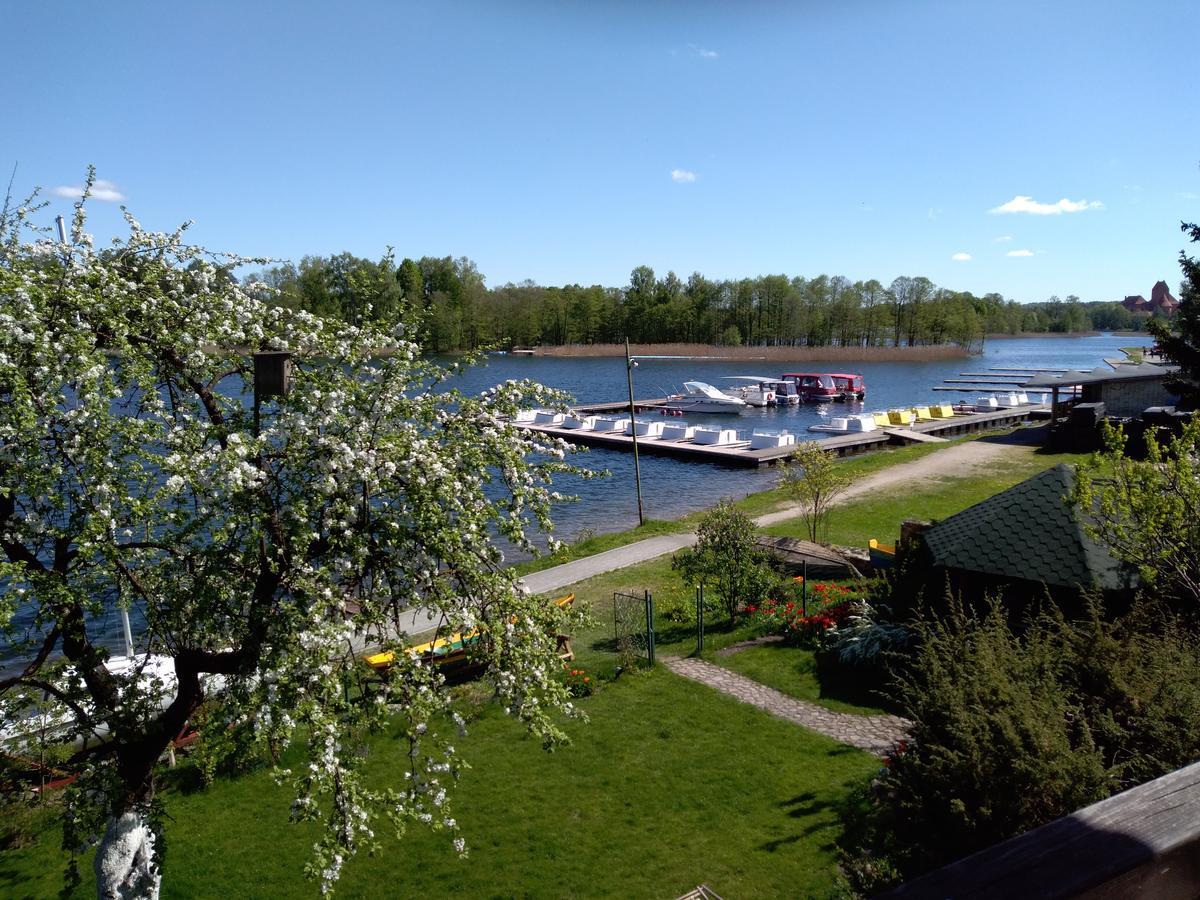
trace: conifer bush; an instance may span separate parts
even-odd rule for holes
[[[1070,621],[1050,606],[1016,629],[998,601],[976,613],[952,598],[942,618],[926,617],[915,622],[916,654],[895,687],[902,711],[913,722],[908,738],[896,746],[851,817],[845,870],[854,888],[867,893],[933,869],[1194,761],[1200,754],[1200,650],[1195,635],[1154,602],[1144,599],[1132,613],[1115,621],[1105,620],[1098,602],[1090,601],[1084,618]]]

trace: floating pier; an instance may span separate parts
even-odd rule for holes
[[[837,435],[816,440],[821,448],[836,456],[853,455],[884,446],[939,441],[948,437],[999,427],[1012,426],[1047,413],[1049,406],[1032,404],[1015,408],[959,415],[949,418],[868,432]],[[719,444],[700,444],[692,438],[673,440],[638,438],[636,447],[640,453],[740,467],[759,467],[773,465],[787,459],[794,449],[794,445],[772,446],[753,450],[750,440]],[[563,439],[574,444],[628,451],[633,449],[634,437],[617,431],[603,432],[521,421],[521,427]],[[628,409],[627,403],[591,404],[577,407],[573,410],[580,418],[598,411]],[[662,401],[640,403],[634,402],[637,407],[659,405]],[[795,435],[796,441],[809,440],[808,436]]]

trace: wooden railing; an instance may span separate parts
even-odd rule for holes
[[[981,898],[985,900],[1075,898],[1094,900],[1170,900],[1200,897],[1200,763],[1195,763],[965,858],[905,884],[884,896],[898,900],[917,898]]]

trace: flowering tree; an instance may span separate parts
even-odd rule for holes
[[[292,775],[298,791],[293,817],[326,822],[308,871],[328,891],[349,854],[374,845],[381,820],[400,833],[410,821],[444,829],[462,853],[446,793],[459,765],[452,745],[434,735],[436,723],[454,719],[436,669],[399,651],[391,677],[367,694],[359,655],[367,645],[398,646],[398,613],[422,605],[440,628],[473,632],[505,706],[549,746],[563,739],[550,716],[570,706],[554,651],[562,612],[519,591],[490,534],[532,549],[531,533],[551,528],[551,475],[567,470],[564,444],[518,431],[508,419],[522,404],[562,400],[534,384],[510,382],[472,397],[441,386],[447,373],[422,360],[404,332],[354,328],[274,306],[262,285],[241,286],[225,272],[252,259],[214,257],[176,233],[148,233],[127,213],[130,236],[99,252],[85,231],[85,190],[67,242],[51,240],[31,224],[35,203],[4,211],[0,232],[0,622],[27,665],[0,685],[4,697],[31,687],[57,696],[71,711],[67,727],[76,736],[105,735],[71,759],[81,778],[69,796],[65,841],[72,852],[103,830],[95,865],[101,897],[155,896],[160,882],[162,841],[155,791],[155,762],[205,702],[206,719],[225,734],[233,725],[276,751],[295,734],[307,740],[309,763]],[[398,717],[406,721],[408,789],[382,792],[362,779],[360,738]],[[96,625],[123,603],[138,605],[148,623],[140,653],[117,668],[97,640]],[[251,351],[290,351],[296,364],[289,393],[253,402]],[[61,677],[48,674],[62,656],[71,666]]]

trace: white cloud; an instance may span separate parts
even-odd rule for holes
[[[1103,203],[1099,201],[1074,201],[1064,198],[1052,204],[1039,203],[1028,196],[1017,195],[1011,200],[990,210],[991,214],[1026,213],[1036,215],[1055,215],[1104,208]]]
[[[692,171],[680,169],[673,169],[670,174],[673,181],[677,183],[691,183],[696,181],[696,174]]]
[[[1006,255],[1009,257],[1031,257],[1035,255],[1034,252],[1026,249],[1016,250],[1008,251]]]
[[[1010,235],[1003,235],[995,238],[993,240],[994,243],[1002,243],[1011,242],[1014,238]]]
[[[1183,199],[1188,200],[1195,200],[1200,199],[1200,195],[1190,191],[1181,192],[1179,196]]]
[[[964,252],[958,252],[953,254],[951,258],[956,261],[970,261],[973,257],[969,254]]]
[[[716,59],[720,56],[718,52],[692,44],[689,46],[693,53],[697,56],[704,59]]]
[[[90,197],[94,200],[110,202],[117,202],[126,199],[124,194],[119,191],[115,183],[105,180],[96,180],[93,185]],[[52,189],[51,193],[57,196],[73,199],[77,199],[83,196],[83,186],[60,186]]]
[[[932,208],[932,207],[928,209],[927,216],[928,220],[933,220],[937,218],[943,210],[940,208]]]

